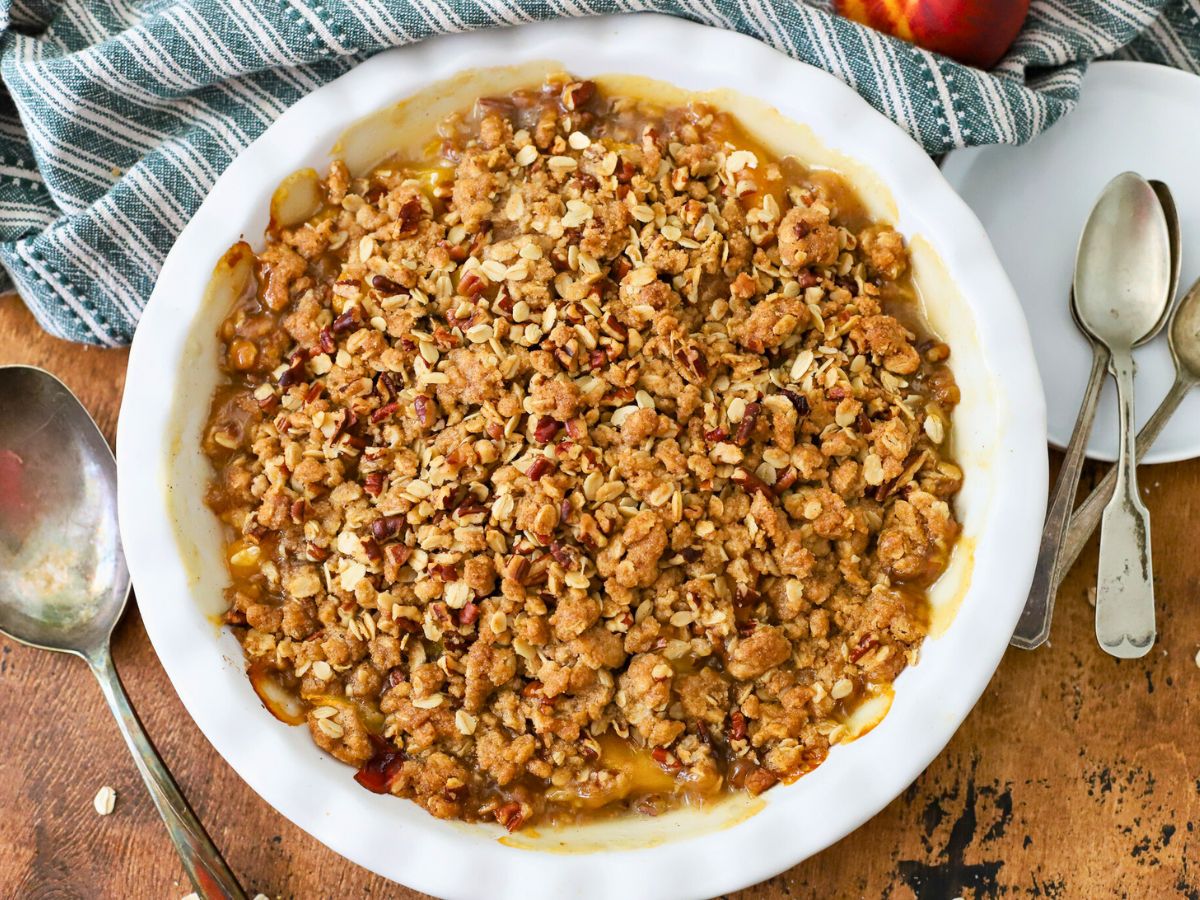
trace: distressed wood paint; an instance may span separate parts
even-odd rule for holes
[[[1153,515],[1160,638],[1150,656],[1117,662],[1096,647],[1088,596],[1097,563],[1094,540],[1062,587],[1051,644],[1031,654],[1010,650],[982,700],[948,747],[901,797],[846,840],[774,879],[735,895],[738,900],[780,900],[810,897],[923,898],[1181,896],[1200,900],[1200,753],[1195,738],[1200,712],[1200,669],[1194,660],[1200,641],[1200,563],[1192,524],[1200,518],[1200,461],[1143,469],[1143,496]],[[180,899],[191,889],[88,671],[78,661],[0,641],[0,897]],[[154,655],[135,610],[118,626],[113,656],[140,716],[187,797],[249,891],[285,898],[419,897],[338,857],[272,811],[224,763],[188,718]],[[113,439],[127,353],[69,345],[43,335],[17,298],[0,296],[0,361],[40,364],[64,378]],[[117,789],[116,810],[107,817],[96,815],[91,801],[103,784]],[[1103,468],[1088,466],[1083,483],[1090,488]]]

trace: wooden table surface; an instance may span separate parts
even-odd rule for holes
[[[768,882],[735,895],[741,900],[816,897],[1200,897],[1200,747],[1197,742],[1200,563],[1193,526],[1200,504],[1200,461],[1143,469],[1144,492],[1154,520],[1160,638],[1153,652],[1142,660],[1118,661],[1101,653],[1094,640],[1088,594],[1097,561],[1094,541],[1061,589],[1052,645],[1030,653],[1010,649],[985,695],[947,748],[903,795],[862,828],[828,850]],[[18,898],[115,898],[171,900],[191,889],[91,676],[79,661],[0,640],[0,896]],[[117,630],[113,656],[133,702],[176,780],[249,892],[289,898],[418,897],[335,855],[277,814],[239,779],[190,721],[151,648],[136,610],[131,610]],[[74,389],[112,440],[124,378],[126,352],[69,345],[43,335],[17,298],[0,296],[0,363],[24,362],[48,367]],[[92,798],[104,784],[117,790],[116,811],[104,818],[93,811]],[[1091,485],[1100,469],[1088,469],[1084,481]]]

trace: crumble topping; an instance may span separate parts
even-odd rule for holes
[[[729,114],[701,105],[665,110],[564,77],[506,97],[488,99],[442,124],[433,159],[389,161],[361,178],[336,161],[323,182],[323,209],[299,226],[273,225],[256,260],[257,290],[240,299],[221,327],[221,365],[229,380],[215,395],[204,447],[218,471],[207,500],[231,529],[229,613],[263,701],[284,720],[306,723],[316,744],[355,768],[365,788],[411,798],[439,817],[495,819],[508,828],[632,808],[649,814],[735,789],[757,793],[810,771],[846,733],[845,717],[913,661],[925,631],[925,590],[944,569],[957,532],[952,503],[963,476],[948,456],[951,414],[958,397],[943,345],[922,324],[901,234],[870,219],[841,177],[773,157],[747,137]]]

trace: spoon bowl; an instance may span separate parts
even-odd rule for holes
[[[1200,380],[1200,281],[1197,281],[1181,301],[1168,333],[1168,344],[1177,369],[1181,374],[1185,373],[1193,380]]]
[[[130,581],[122,553],[116,515],[116,469],[114,457],[95,423],[63,383],[39,369],[20,365],[0,368],[0,631],[25,644],[86,657],[105,645],[126,604]]]
[[[1155,188],[1135,173],[1122,173],[1105,187],[1081,235],[1077,257],[1086,263],[1076,267],[1073,289],[1073,309],[1076,319],[1086,332],[1112,349],[1133,347],[1154,335],[1162,325],[1170,308],[1167,287],[1172,281],[1174,268],[1167,214]],[[1137,241],[1138,252],[1130,252],[1130,240]]]
[[[1173,193],[1167,184],[1161,180],[1151,179],[1149,183],[1154,191],[1161,205],[1166,222],[1169,239],[1169,253],[1170,277],[1167,293],[1167,299],[1158,322],[1135,346],[1141,346],[1156,336],[1170,319],[1178,291],[1182,265],[1182,243],[1179,216]]]

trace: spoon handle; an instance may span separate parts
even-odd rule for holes
[[[1109,358],[1109,350],[1097,343],[1093,343],[1092,367],[1071,438],[1056,482],[1042,533],[1036,569],[1028,598],[1010,643],[1018,648],[1034,650],[1048,639],[1057,585],[1058,559],[1075,498],[1079,479]]]
[[[1109,366],[1117,382],[1120,440],[1115,491],[1102,516],[1095,621],[1097,639],[1104,651],[1118,658],[1136,658],[1145,655],[1155,642],[1155,619],[1149,513],[1138,495],[1136,476],[1136,457],[1134,433],[1134,364],[1131,353],[1123,352],[1113,356]]]
[[[116,719],[122,734],[155,804],[166,825],[172,840],[196,892],[204,900],[245,900],[245,894],[218,851],[191,810],[151,743],[129,702],[112,661],[109,651],[107,647],[86,659]]]
[[[1066,537],[1059,558],[1056,580],[1060,582],[1071,568],[1099,524],[1105,507],[1113,496],[1117,482],[1118,468],[1114,465],[1086,499],[1071,516]],[[1168,393],[1137,435],[1136,448],[1136,459],[1140,462],[1146,451],[1153,445],[1162,429],[1196,383],[1189,377],[1179,374]]]

